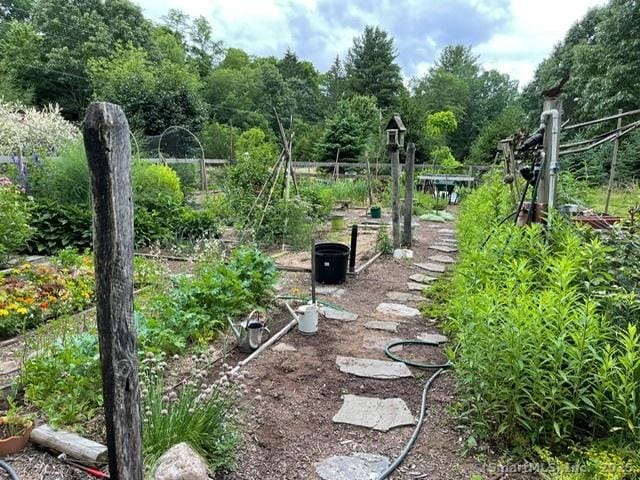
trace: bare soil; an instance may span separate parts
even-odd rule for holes
[[[248,421],[245,444],[239,453],[237,470],[223,478],[230,480],[277,479],[317,479],[314,464],[332,455],[349,455],[356,452],[376,453],[388,456],[392,460],[398,455],[412,434],[413,427],[401,427],[384,433],[350,425],[334,424],[332,418],[342,405],[342,395],[349,394],[385,398],[398,397],[404,399],[411,411],[418,416],[423,385],[433,371],[412,369],[416,378],[393,380],[380,380],[356,377],[340,372],[335,365],[336,355],[386,359],[383,350],[364,349],[363,344],[370,337],[404,338],[410,339],[423,332],[438,333],[438,329],[428,320],[419,319],[401,322],[397,334],[365,329],[363,324],[372,319],[397,321],[397,318],[386,318],[376,312],[377,304],[391,301],[384,295],[389,291],[407,291],[406,283],[411,274],[422,272],[412,264],[436,253],[428,248],[437,239],[437,229],[453,227],[449,224],[422,224],[416,229],[413,248],[415,256],[411,261],[382,257],[358,277],[348,277],[343,297],[321,297],[360,316],[355,322],[345,322],[321,319],[319,332],[314,336],[303,335],[294,329],[281,340],[295,347],[298,351],[281,353],[270,350],[265,352],[247,367],[249,394],[244,400]],[[451,411],[455,398],[455,380],[453,372],[447,372],[436,380],[429,392],[427,413],[422,432],[410,455],[391,478],[396,479],[467,479],[477,473],[487,480],[496,474],[497,458],[486,447],[482,455],[472,456],[466,454],[464,447],[468,434],[465,428],[458,425]],[[441,347],[406,347],[401,355],[429,363],[441,363],[447,360]],[[285,291],[309,291],[309,274],[287,274],[282,283]]]

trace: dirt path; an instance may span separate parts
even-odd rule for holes
[[[350,455],[357,452],[385,455],[393,461],[411,436],[413,427],[399,427],[384,433],[357,426],[333,423],[332,418],[341,407],[343,395],[348,394],[382,398],[398,397],[404,400],[413,414],[418,415],[422,390],[429,371],[413,370],[415,377],[392,380],[381,380],[357,377],[340,372],[335,364],[337,355],[386,360],[383,348],[366,348],[395,337],[410,339],[423,332],[439,333],[432,323],[421,319],[401,320],[397,334],[367,329],[363,325],[370,320],[400,320],[375,312],[379,302],[392,302],[385,294],[391,291],[408,292],[406,282],[413,273],[428,273],[413,265],[439,253],[428,248],[438,239],[438,230],[454,228],[449,224],[422,224],[416,229],[413,261],[383,257],[358,277],[350,277],[342,287],[345,291],[341,297],[320,297],[360,316],[356,321],[348,322],[321,319],[319,333],[313,336],[304,336],[294,330],[281,340],[297,348],[294,352],[267,351],[248,367],[250,394],[246,401],[249,421],[246,443],[241,452],[237,471],[226,478],[241,480],[268,479],[319,479],[313,464],[333,455]],[[427,415],[423,431],[407,460],[391,478],[398,479],[469,479],[473,473],[481,473],[485,479],[485,466],[473,458],[464,456],[462,443],[467,436],[458,429],[449,409],[454,402],[454,373],[446,373],[436,381],[429,394]],[[424,348],[419,355],[429,363],[446,360],[441,348]],[[288,286],[298,284],[302,292],[308,289],[308,276],[297,275],[288,279]],[[416,353],[407,348],[403,353],[412,357]]]

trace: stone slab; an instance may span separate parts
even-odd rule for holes
[[[414,302],[423,301],[424,299],[422,296],[413,294],[412,293],[391,291],[386,293],[386,297],[395,302]]]
[[[337,356],[336,363],[341,372],[361,377],[379,379],[392,379],[412,377],[412,373],[404,363],[371,359]]]
[[[456,252],[458,251],[457,247],[446,245],[435,244],[429,247],[430,249],[446,253],[451,253]]]
[[[323,296],[330,296],[338,298],[342,297],[346,293],[346,289],[333,286],[316,286],[316,294]]]
[[[435,343],[439,344],[448,342],[448,338],[446,336],[439,334],[426,333],[422,333],[417,335],[417,339],[432,343]]]
[[[454,238],[448,237],[442,237],[438,239],[438,242],[443,244],[456,245],[458,244],[458,240]]]
[[[393,303],[380,303],[376,309],[377,312],[394,316],[406,318],[411,318],[420,317],[421,313],[418,309],[401,304]]]
[[[297,350],[295,347],[289,344],[282,342],[275,345],[272,349],[273,351],[278,352],[284,353],[285,352],[296,352]]]
[[[439,263],[431,262],[425,262],[423,263],[416,263],[415,265],[418,267],[431,272],[442,273],[444,273],[446,269],[445,265]]]
[[[319,462],[314,465],[318,476],[323,480],[370,480],[378,478],[389,466],[390,462],[389,458],[381,455],[364,453],[355,453],[349,456],[333,456]]]
[[[430,256],[429,255],[428,260],[435,262],[446,264],[451,264],[455,263],[455,259],[451,256],[442,254],[441,254],[436,255]]]
[[[373,321],[365,322],[364,327],[368,329],[386,331],[396,333],[399,325],[397,322],[385,321],[377,321]]]
[[[385,348],[389,343],[399,341],[402,339],[395,337],[389,338],[385,336],[375,335],[369,335],[364,338],[363,345],[363,349],[374,350],[378,350],[384,352]],[[402,345],[398,345],[390,349],[391,352],[397,352],[402,351],[403,347]]]
[[[411,282],[407,282],[407,288],[411,291],[420,291],[420,292],[427,288],[430,286],[423,283]]]
[[[348,394],[343,397],[343,405],[333,418],[333,423],[344,423],[368,428],[384,432],[396,427],[408,425],[414,425],[416,421],[403,400],[399,398],[383,399],[368,397],[364,397]]]
[[[346,311],[339,310],[326,306],[322,306],[317,310],[328,319],[349,322],[357,320],[358,314],[353,313]]]
[[[8,360],[10,361],[0,362],[0,375],[7,375],[16,371],[20,368],[17,362],[12,360]]]
[[[437,278],[432,276],[421,274],[413,274],[408,278],[412,281],[418,283],[427,283],[435,281]]]
[[[441,228],[437,230],[440,233],[450,234],[454,234],[455,236],[456,231],[452,229],[445,228]]]

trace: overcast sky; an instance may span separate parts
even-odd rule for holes
[[[203,15],[212,23],[216,38],[223,39],[225,46],[240,47],[252,55],[280,57],[289,47],[302,58],[310,60],[324,72],[338,53],[343,58],[355,37],[361,33],[365,25],[379,25],[394,37],[400,65],[406,78],[426,72],[444,46],[450,44],[471,45],[485,68],[495,68],[519,80],[522,86],[530,80],[537,64],[550,53],[553,45],[562,40],[567,29],[584,15],[590,7],[607,3],[601,0],[328,0],[137,0],[147,16],[157,20],[171,8],[177,8],[193,16]]]

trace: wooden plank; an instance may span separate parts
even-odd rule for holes
[[[614,142],[612,156],[612,161],[610,169],[610,174],[607,191],[606,197],[605,208],[604,213],[607,214],[609,210],[610,200],[611,195],[614,183],[618,152],[619,147],[620,139],[619,133],[622,127],[622,117],[620,116],[617,121],[617,134]],[[618,113],[621,114],[622,113],[622,109],[619,109]]]
[[[428,174],[426,175],[419,175],[417,178],[422,181],[427,180],[436,181],[441,180],[445,181],[462,182],[471,182],[475,181],[475,176],[461,175],[439,174]]]
[[[627,116],[638,114],[640,114],[640,109],[630,111],[621,113],[601,118],[572,125],[564,126],[561,131],[571,130],[577,128],[596,124],[604,122],[611,120],[618,119]]]
[[[390,146],[390,150],[392,185],[392,233],[394,250],[400,248],[401,244],[400,206],[400,196],[399,192],[400,186],[400,175],[399,154],[399,150],[397,146]]]
[[[413,203],[413,195],[415,187],[414,182],[415,143],[409,143],[407,150],[406,188],[405,199],[404,223],[402,243],[406,248],[411,248],[412,244],[412,225]]]
[[[83,124],[83,135],[91,179],[93,215],[93,237],[96,290],[96,311],[99,340],[110,476],[112,480],[144,480],[144,471],[137,357],[136,334],[133,319],[133,253],[134,249],[130,135],[128,122],[121,108],[116,105],[97,101],[89,106]]]
[[[74,460],[91,465],[100,465],[106,463],[108,459],[108,451],[107,447],[101,444],[85,438],[73,433],[62,430],[55,430],[46,423],[34,429],[30,435],[30,441],[39,446],[58,453],[64,453],[69,456],[72,461]]]

